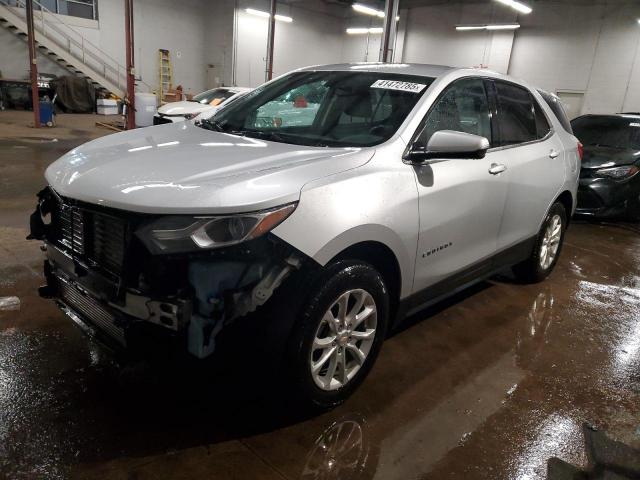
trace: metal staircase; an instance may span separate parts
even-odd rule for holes
[[[38,1],[33,0],[34,12],[35,40],[40,51],[48,55],[62,66],[77,75],[82,76],[93,83],[98,90],[103,89],[124,99],[126,90],[126,68],[98,47],[86,39],[76,30],[71,26],[64,22],[62,16],[54,14]],[[27,30],[25,0],[0,0],[0,24],[26,40]]]

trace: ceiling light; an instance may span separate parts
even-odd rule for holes
[[[352,4],[352,8],[356,11],[369,15],[376,16],[382,18],[384,18],[385,15],[383,11],[361,4],[357,3],[353,3],[355,4]]]
[[[518,11],[519,12],[526,14],[531,13],[532,9],[532,8],[516,0],[495,0],[510,7]]]
[[[486,26],[456,26],[456,30],[462,31],[477,30],[485,30],[486,28]]]
[[[267,12],[262,11],[253,9],[251,8],[246,8],[245,11],[250,14],[267,18],[271,15]]]
[[[511,30],[520,28],[520,24],[505,24],[503,25],[487,25],[486,28],[488,30]]]
[[[270,18],[270,13],[268,12],[263,11],[250,8],[246,8],[245,11],[250,14],[266,18]],[[292,18],[287,16],[276,14],[275,17],[276,20],[283,21],[289,23],[290,23],[294,20]]]
[[[346,31],[347,34],[380,34],[383,32],[383,28],[379,27],[375,27],[371,28],[347,28]]]
[[[462,25],[456,26],[456,30],[460,31],[481,30],[513,30],[521,27],[519,24],[493,24],[491,25]]]

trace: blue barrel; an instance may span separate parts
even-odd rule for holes
[[[53,103],[47,98],[46,100],[42,100],[39,102],[40,112],[40,123],[43,125],[53,125]]]

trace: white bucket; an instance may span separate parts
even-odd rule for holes
[[[145,127],[153,125],[153,118],[157,108],[157,98],[155,94],[137,92],[135,95],[135,119],[136,127]]]

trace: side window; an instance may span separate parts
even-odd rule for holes
[[[471,78],[457,81],[447,88],[442,96],[437,100],[427,115],[424,128],[418,138],[419,143],[426,145],[434,132],[442,130],[453,130],[483,136],[491,141],[491,126],[489,108],[484,83],[481,79]]]
[[[538,138],[535,114],[532,99],[529,91],[524,88],[508,83],[497,81],[495,83],[498,100],[498,121],[500,132],[500,146],[517,144],[535,140]]]
[[[537,134],[537,138],[540,139],[544,138],[549,132],[551,128],[545,115],[542,109],[536,100],[532,99],[535,111],[535,115]]]

